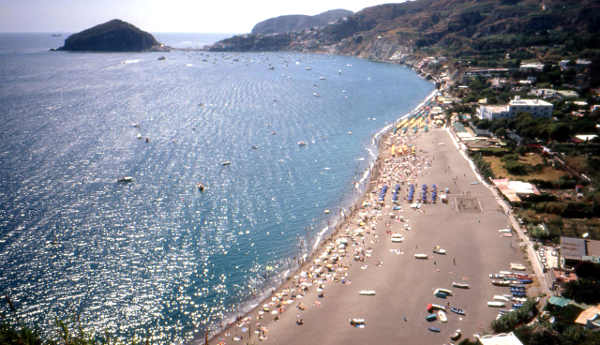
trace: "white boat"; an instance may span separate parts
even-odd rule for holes
[[[524,265],[517,263],[510,263],[510,266],[511,270],[524,271],[526,270],[526,267]]]
[[[319,97],[319,94],[315,92],[313,92],[313,96],[318,97]]]
[[[512,230],[507,228],[505,229],[499,229],[498,232],[503,233],[511,233],[512,231]]]
[[[391,238],[391,242],[396,243],[400,243],[404,241],[404,236],[400,234],[394,233],[396,234],[392,234]]]
[[[321,80],[325,80],[327,79],[323,76],[320,76],[319,79]]]
[[[141,134],[137,134],[136,137],[139,141],[140,140],[142,139],[142,135]]]
[[[372,296],[376,295],[376,291],[374,290],[360,290],[359,293],[359,295],[368,296]]]
[[[300,146],[306,146],[307,145],[305,141],[298,141],[297,145],[298,144]]]
[[[448,321],[446,314],[443,310],[438,310],[437,314],[440,321],[440,322],[445,323]]]
[[[129,176],[125,176],[120,178],[116,181],[118,182],[121,183],[129,183],[134,181],[133,177]]]
[[[413,256],[417,259],[428,259],[428,255],[423,253],[418,253]]]
[[[436,288],[433,294],[436,295],[439,293],[442,293],[448,295],[453,295],[452,290],[441,288]]]
[[[504,302],[496,301],[488,301],[487,303],[488,307],[505,307],[505,303]]]
[[[440,255],[444,255],[448,252],[446,250],[442,248],[438,245],[436,245],[433,249],[433,253],[440,254]]]
[[[465,289],[469,289],[470,288],[469,284],[465,283],[455,282],[453,280],[452,285],[454,287]]]
[[[307,66],[306,65],[305,70],[309,71],[307,70],[311,70],[313,69],[309,66]]]
[[[225,161],[221,163],[222,166],[226,166],[231,165],[231,161]]]
[[[510,299],[504,296],[500,295],[494,295],[493,298],[494,300],[508,302],[510,301]]]

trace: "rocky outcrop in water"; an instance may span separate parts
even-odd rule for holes
[[[122,52],[131,51],[165,50],[165,47],[158,42],[150,33],[141,30],[133,25],[118,19],[115,19],[69,36],[65,41],[64,45],[57,50],[74,51]]]

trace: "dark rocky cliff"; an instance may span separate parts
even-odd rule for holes
[[[350,16],[354,13],[351,11],[340,9],[330,10],[314,16],[302,15],[286,15],[268,19],[255,25],[251,33],[254,34],[265,34],[282,33],[302,31],[306,29],[316,28],[325,26],[344,17]]]
[[[160,43],[149,33],[141,30],[133,25],[117,19],[107,22],[93,27],[72,35],[67,38],[63,47],[61,47],[57,50],[76,51],[97,51],[112,52],[135,51],[144,51],[161,48]]]

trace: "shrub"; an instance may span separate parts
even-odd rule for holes
[[[524,303],[522,307],[516,310],[507,313],[503,315],[498,319],[493,321],[491,325],[493,330],[497,333],[514,331],[515,327],[526,322],[534,317],[537,313],[537,308],[534,300],[529,299],[528,301]]]

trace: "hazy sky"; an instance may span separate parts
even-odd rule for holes
[[[403,2],[403,0],[389,1],[379,0],[210,0],[0,0],[0,32],[76,32],[112,19],[117,18],[127,21],[146,31],[153,32],[192,32],[215,33],[241,33],[250,32],[254,24],[268,18],[286,14],[304,14],[313,15],[327,10],[341,8],[356,12],[364,8],[387,2]]]

